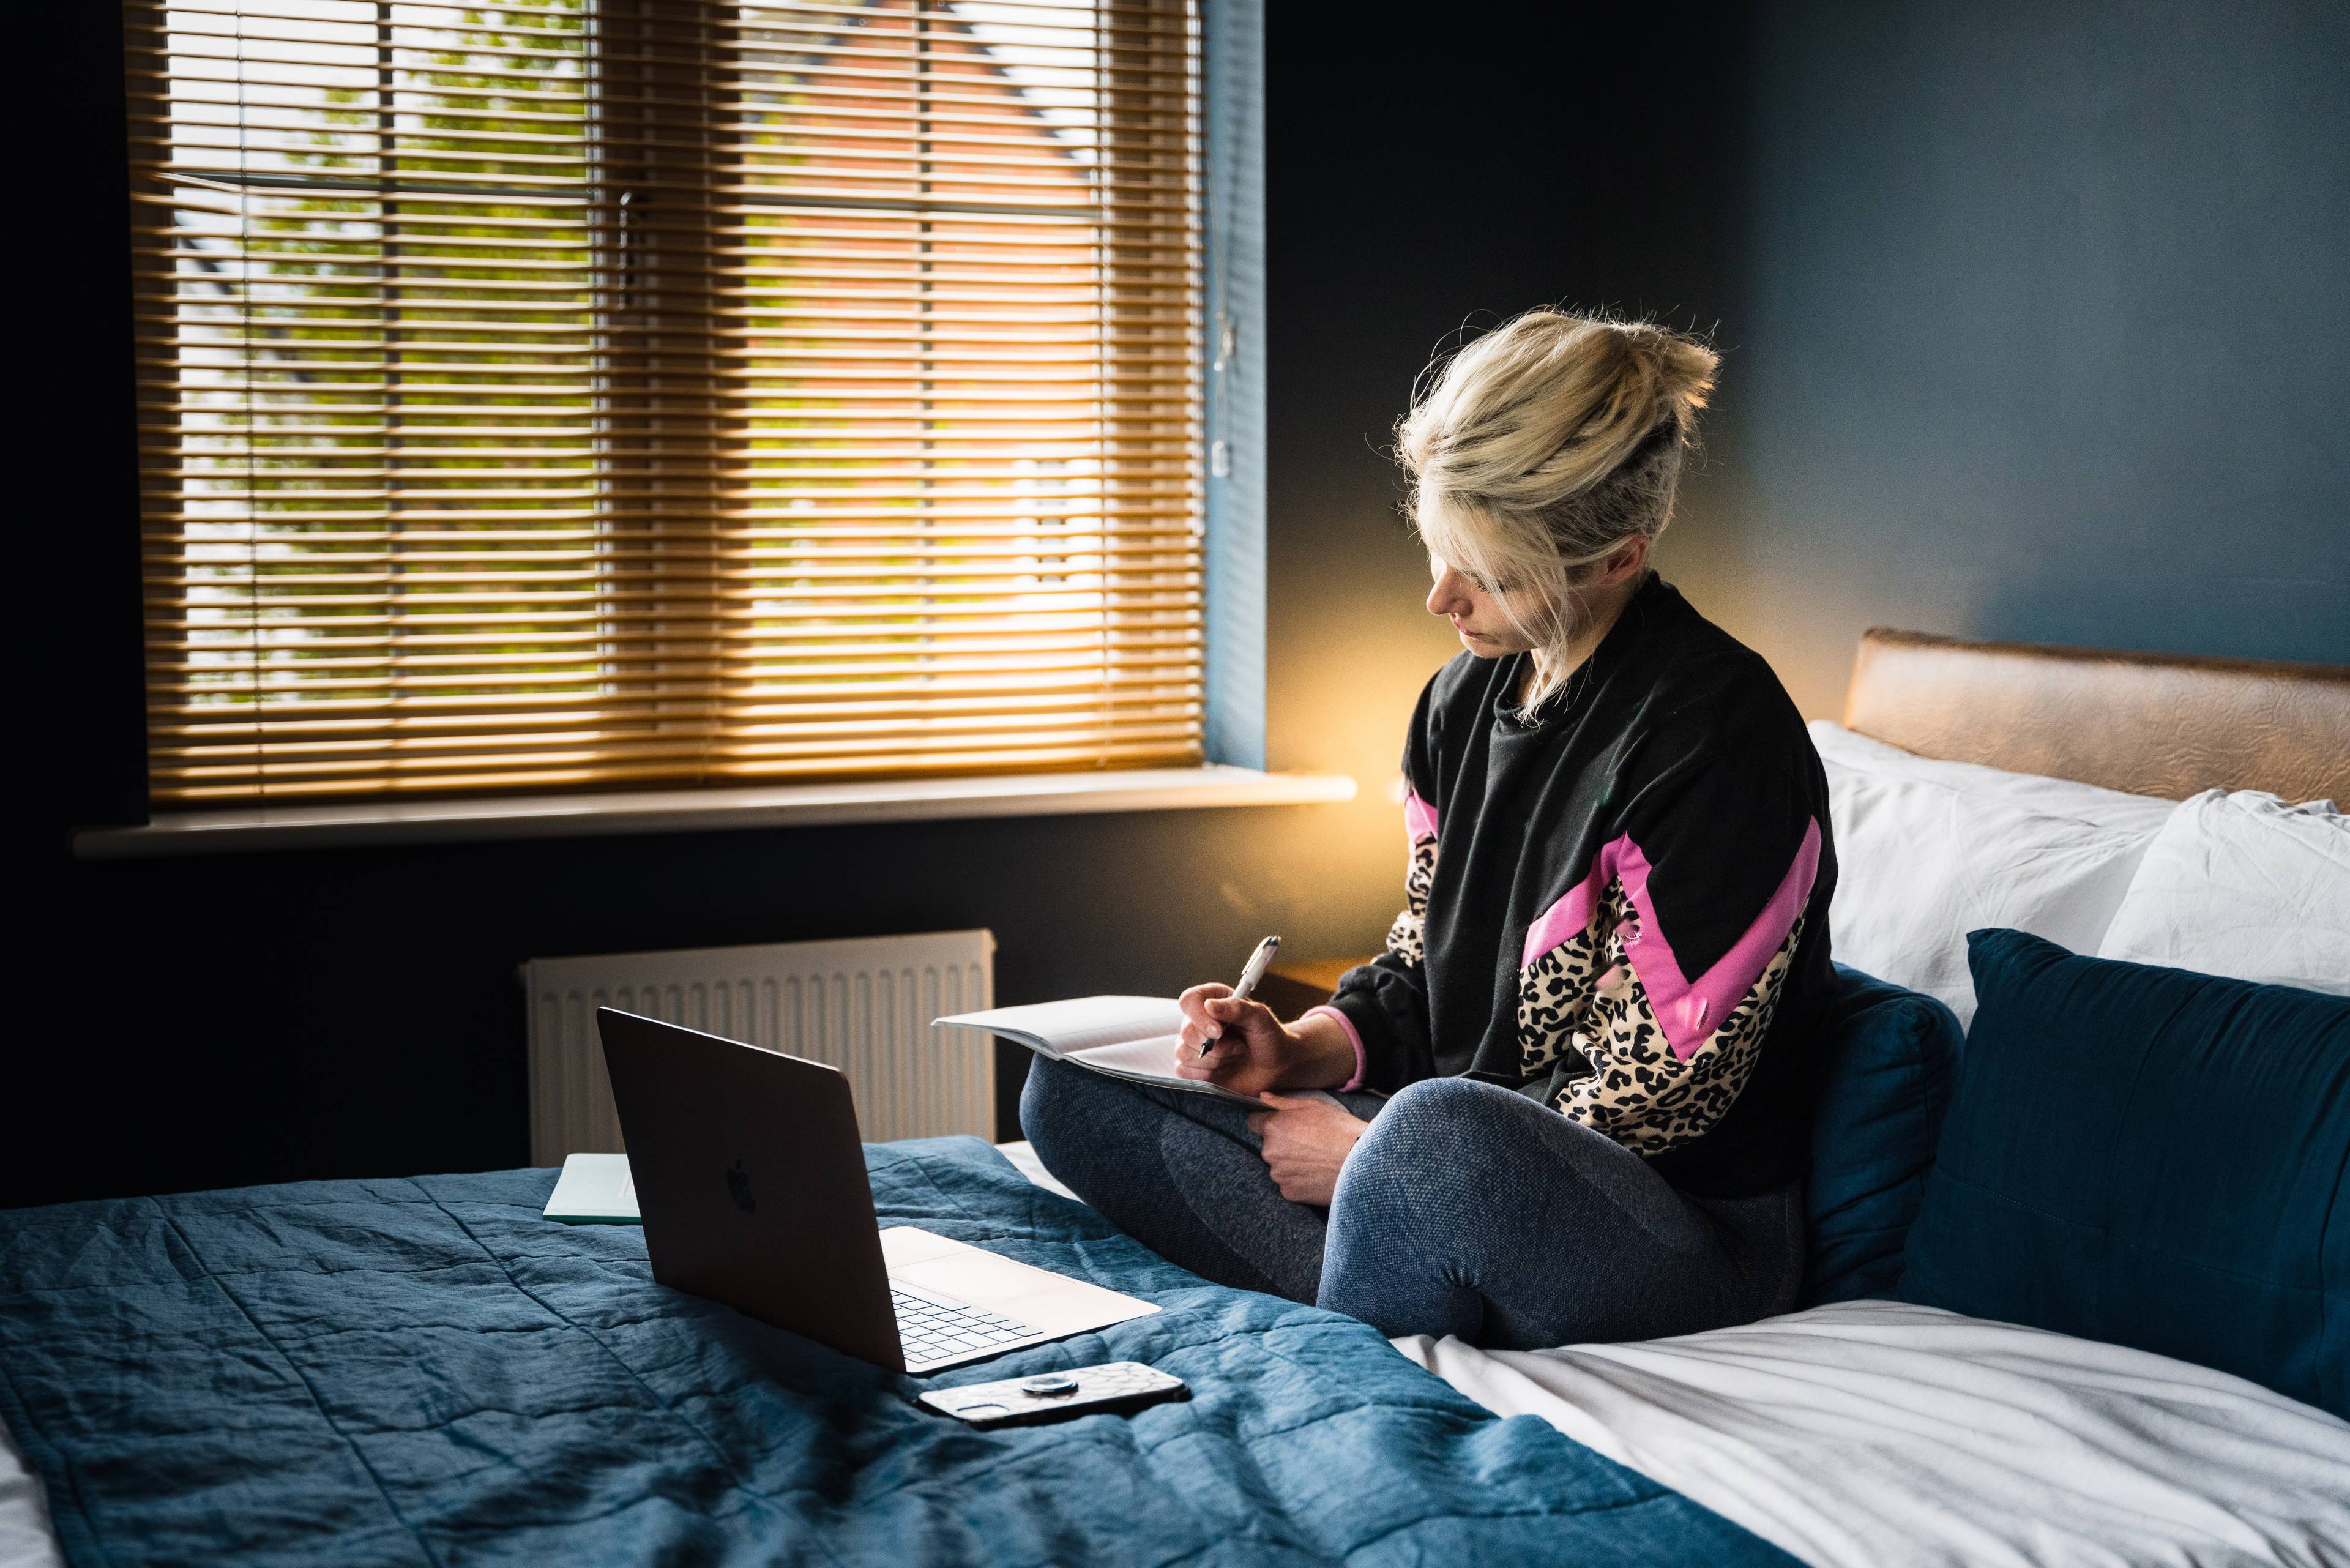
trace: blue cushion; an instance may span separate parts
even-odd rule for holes
[[[1968,938],[1978,1004],[1923,1206],[1910,1236],[1901,1295],[1928,1304],[2137,1347],[2230,1372],[2350,1418],[2350,998],[2078,956],[2023,932],[1984,929]]]
[[[1800,1305],[1888,1295],[1901,1274],[1904,1241],[1919,1208],[1962,1044],[1961,1027],[1950,1009],[1938,1001],[1837,964],[1835,992],[1821,1026],[1823,1076],[1815,1106],[1810,1171],[1806,1186],[1807,1262]]]

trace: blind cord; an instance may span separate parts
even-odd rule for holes
[[[1247,123],[1248,94],[1232,90],[1232,73],[1228,69],[1219,74],[1226,84],[1227,114],[1223,138],[1224,166],[1218,171],[1217,207],[1209,223],[1210,264],[1214,281],[1212,379],[1209,412],[1210,430],[1209,471],[1211,478],[1228,478],[1232,472],[1230,410],[1230,383],[1237,372],[1237,350],[1240,322],[1230,303],[1230,268],[1232,234],[1237,223],[1238,189]],[[1229,41],[1217,39],[1219,55],[1229,55]]]
[[[244,492],[248,555],[245,591],[248,617],[248,659],[251,691],[255,793],[260,798],[268,794],[260,574],[261,510],[257,504],[258,474],[255,439],[255,358],[254,296],[253,197],[249,184],[238,195],[239,299],[238,309],[244,389]],[[251,151],[246,95],[249,73],[244,7],[238,5],[236,117],[238,130],[237,165],[241,175],[249,171]]]

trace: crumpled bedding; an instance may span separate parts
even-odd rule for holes
[[[2146,1352],[1907,1303],[1859,1300],[1679,1338],[1526,1352],[1489,1351],[1423,1336],[1395,1342],[1398,1349],[1496,1413],[1533,1416],[1742,1522],[1814,1568],[2336,1568],[2350,1563],[2350,1423],[2240,1378]]]
[[[1393,1353],[1370,1327],[1340,1315],[1208,1284],[1148,1252],[1087,1208],[1035,1188],[978,1139],[938,1139],[867,1148],[881,1223],[911,1223],[1160,1303],[1163,1313],[920,1380],[890,1374],[650,1282],[640,1231],[544,1221],[554,1170],[294,1185],[0,1212],[0,1417],[45,1484],[59,1545],[69,1563],[758,1563],[832,1564],[1234,1563],[1787,1564],[1775,1547],[1534,1419],[1501,1420]],[[1191,1401],[1001,1433],[977,1433],[912,1403],[920,1388],[1119,1359],[1148,1361],[1190,1382]]]

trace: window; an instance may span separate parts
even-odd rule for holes
[[[681,0],[515,0],[478,6],[386,0],[132,0],[129,8],[151,793],[158,803],[203,804],[1197,762],[1201,727],[1200,160],[1197,19],[1183,0],[900,0],[796,5]]]

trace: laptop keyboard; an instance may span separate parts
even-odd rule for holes
[[[915,1291],[893,1279],[891,1288],[902,1352],[910,1369],[916,1366],[1004,1346],[1033,1336],[1040,1331],[1016,1320],[978,1309],[952,1298],[927,1291]]]

